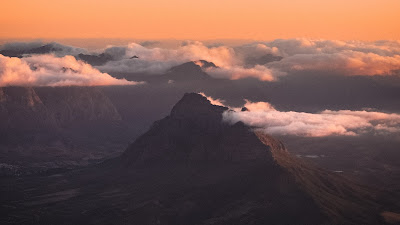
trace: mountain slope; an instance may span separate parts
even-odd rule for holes
[[[17,224],[169,224],[177,225],[198,224],[220,225],[239,224],[380,224],[379,211],[366,189],[357,189],[355,185],[343,178],[315,168],[290,156],[281,142],[265,134],[255,132],[241,122],[231,125],[222,122],[222,112],[230,109],[213,105],[203,96],[194,93],[186,94],[173,108],[169,116],[156,122],[149,130],[130,145],[122,156],[93,167],[55,176],[8,180],[0,185],[0,191],[5,194],[0,199],[0,210],[6,214],[4,221],[12,221]]]
[[[381,221],[378,214],[378,206],[375,202],[375,197],[367,188],[356,184],[350,180],[333,173],[312,166],[290,155],[282,143],[262,132],[254,132],[241,122],[231,125],[222,123],[222,112],[229,109],[224,107],[211,105],[205,97],[195,94],[186,94],[173,108],[170,115],[154,124],[150,130],[130,145],[122,157],[124,164],[130,165],[152,163],[161,161],[166,162],[184,162],[188,163],[199,162],[220,162],[260,163],[277,167],[282,176],[289,180],[290,186],[296,185],[315,201],[323,214],[327,215],[330,221],[337,224],[356,224],[361,222],[365,224],[373,224]]]
[[[272,146],[271,151],[274,158],[277,163],[288,171],[295,179],[302,189],[310,195],[321,209],[324,214],[328,216],[333,223],[338,224],[377,224],[381,222],[381,218],[379,218],[379,206],[376,202],[376,196],[377,192],[372,192],[366,187],[358,184],[351,180],[337,174],[323,170],[307,163],[291,155],[285,148],[282,143],[262,132],[255,133],[264,144]]]

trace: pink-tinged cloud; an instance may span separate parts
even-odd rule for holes
[[[324,40],[300,39],[280,39],[272,41],[255,43],[232,47],[226,46],[209,47],[200,42],[188,42],[175,49],[163,48],[148,48],[135,43],[130,44],[124,47],[111,47],[104,50],[118,60],[112,61],[103,66],[98,67],[101,71],[110,72],[130,72],[163,73],[173,66],[189,61],[206,60],[214,63],[218,68],[210,67],[206,69],[207,73],[216,78],[234,79],[255,78],[264,81],[273,81],[279,79],[279,77],[299,71],[313,71],[334,73],[344,75],[359,75],[363,76],[382,75],[391,75],[398,74],[400,69],[400,41],[378,41],[374,42],[352,41]],[[137,55],[140,59],[130,60],[132,55]]]
[[[235,80],[246,78],[254,78],[258,79],[262,81],[272,81],[276,79],[275,77],[278,76],[282,76],[286,74],[277,70],[271,69],[270,69],[264,66],[256,65],[255,67],[251,68],[246,68],[238,66],[229,67],[220,67],[216,68],[210,67],[205,69],[205,73],[206,72],[210,75],[215,78],[219,78]]]
[[[259,65],[249,68],[245,68],[241,58],[235,52],[234,48],[226,46],[208,47],[200,42],[188,42],[176,49],[148,48],[144,47],[135,43],[130,44],[123,50],[120,49],[124,47],[111,47],[105,52],[112,52],[113,58],[118,58],[121,60],[112,61],[102,66],[97,66],[101,71],[110,72],[130,72],[141,73],[160,74],[165,72],[172,67],[190,61],[204,60],[215,63],[219,68],[210,67],[204,70],[210,75],[216,78],[234,79],[233,80],[251,77],[265,81],[270,81],[274,80],[274,74],[279,74],[279,71],[272,72],[269,68]],[[129,58],[135,54],[140,58],[133,60]]]
[[[114,78],[107,73],[103,73],[89,65],[81,61],[77,61],[73,56],[56,57],[53,55],[36,55],[24,58],[6,57],[0,54],[0,86],[89,86],[112,85],[132,85],[139,84],[136,82],[128,81],[124,79],[118,79]]]
[[[342,52],[329,54],[330,53],[302,54],[298,54],[284,58],[278,62],[272,62],[268,64],[268,67],[287,73],[295,71],[319,71],[323,72],[326,71],[349,75],[365,75],[369,76],[376,75],[394,75],[400,68],[400,55],[390,56],[383,56],[372,53],[355,52],[355,51],[346,50]]]
[[[96,68],[105,73],[134,73],[163,74],[172,67],[190,61],[206,60],[214,63],[217,67],[203,68],[211,77],[235,80],[245,78],[254,78],[263,81],[276,81],[282,76],[295,74],[295,72],[318,72],[322,75],[327,74],[333,74],[347,76],[372,76],[376,75],[383,76],[396,75],[400,74],[400,41],[377,41],[371,42],[357,41],[324,40],[299,38],[300,39],[279,39],[267,42],[258,42],[235,46],[220,45],[216,46],[209,46],[197,41],[186,42],[176,48],[154,47],[144,46],[134,43],[124,46],[110,46],[102,51],[113,59]],[[81,53],[87,53],[87,50],[51,43],[55,50],[53,54],[59,57]],[[37,47],[41,43],[12,43],[0,46],[0,50],[27,50]],[[136,55],[140,58],[131,58]]]
[[[225,46],[217,47],[208,47],[199,42],[189,42],[184,44],[176,49],[160,48],[148,48],[135,43],[132,43],[124,47],[110,47],[104,51],[113,56],[113,58],[118,60],[111,61],[102,66],[97,66],[100,70],[108,72],[144,72],[152,74],[163,73],[170,69],[172,67],[189,61],[206,60],[214,63],[221,67],[225,67],[237,64],[234,51],[233,49]],[[140,57],[133,60],[129,58],[135,55]]]
[[[232,124],[240,121],[250,126],[270,134],[318,137],[336,135],[353,136],[360,135],[364,133],[385,134],[390,133],[400,133],[400,114],[366,111],[361,111],[341,110],[337,111],[327,110],[317,113],[310,113],[289,111],[287,112],[277,110],[270,104],[266,102],[254,102],[246,101],[245,106],[249,111],[242,111],[237,108],[233,110],[228,110],[223,113],[223,121]]]

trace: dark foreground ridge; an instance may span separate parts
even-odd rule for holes
[[[204,96],[192,93],[184,96],[173,108],[169,116],[154,123],[150,130],[137,139],[128,148],[122,156],[95,167],[48,177],[29,177],[25,179],[11,179],[1,185],[0,211],[2,212],[0,223],[25,224],[168,224],[176,225],[205,224],[221,225],[244,224],[378,224],[383,223],[378,215],[380,211],[369,191],[339,176],[315,168],[290,156],[281,142],[263,133],[254,132],[241,122],[232,125],[222,122],[222,113],[229,108],[212,105]]]

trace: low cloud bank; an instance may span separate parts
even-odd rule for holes
[[[114,78],[107,73],[103,73],[89,65],[81,61],[78,61],[72,56],[57,57],[53,55],[36,55],[24,58],[8,57],[0,55],[0,86],[88,86],[111,85],[133,85],[138,83],[120,79]]]
[[[235,57],[234,49],[225,46],[215,47],[208,47],[199,42],[186,42],[176,49],[152,48],[148,48],[135,43],[130,44],[125,47],[113,47],[107,48],[104,52],[111,55],[115,60],[109,62],[102,66],[97,66],[100,70],[108,72],[135,73],[141,73],[160,74],[166,72],[172,67],[190,61],[204,60],[215,63],[217,65],[221,68],[227,69],[240,63]],[[211,69],[207,71],[213,76],[213,70]],[[139,58],[132,59],[133,56],[138,56]]]
[[[288,112],[276,110],[272,105],[266,102],[251,102],[247,100],[244,106],[247,110],[243,111],[239,107],[223,112],[223,121],[232,124],[240,121],[250,126],[270,134],[316,137],[330,136],[334,135],[341,136],[355,136],[368,133],[372,133],[376,135],[392,133],[400,133],[400,114],[369,111],[361,111],[341,110],[335,111],[329,110],[325,110],[318,113],[311,113],[288,111]],[[224,105],[224,101],[206,96],[212,104],[220,105]]]
[[[237,53],[235,48],[226,46],[207,46],[200,42],[184,42],[181,46],[176,49],[148,48],[135,43],[130,44],[125,47],[110,47],[103,52],[110,54],[114,58],[119,60],[111,61],[102,66],[97,66],[101,71],[125,73],[140,73],[161,74],[167,71],[172,67],[190,61],[206,60],[214,63],[217,67],[213,67],[203,68],[208,74],[215,78],[230,79],[235,80],[249,77],[259,79],[263,81],[270,81],[275,80],[277,76],[284,75],[287,73],[265,66],[257,64],[251,66],[247,65],[246,60],[247,55],[252,56],[254,52],[251,52],[251,46],[246,53],[242,50]],[[140,58],[131,59],[132,56],[137,56]]]
[[[238,79],[251,77],[266,81],[275,80],[282,76],[298,71],[315,71],[335,73],[345,75],[360,75],[364,76],[379,75],[390,75],[397,74],[400,69],[400,41],[382,41],[372,42],[350,41],[295,39],[285,39],[266,42],[253,43],[235,47],[223,46],[207,46],[200,42],[186,42],[176,49],[149,48],[133,43],[125,47],[112,47],[104,50],[120,60],[109,62],[98,69],[110,72],[135,72],[162,73],[174,66],[188,61],[205,60],[215,63],[219,68],[207,68],[206,72],[212,76],[218,78]],[[140,58],[133,60],[128,58],[135,55]]]
[[[143,43],[142,45],[134,43],[124,46],[111,46],[92,54],[96,55],[102,52],[111,58],[106,63],[96,67],[101,71],[109,73],[136,73],[161,74],[167,71],[172,67],[190,61],[206,60],[214,63],[217,67],[204,68],[207,73],[216,78],[222,78],[235,80],[245,78],[254,78],[264,81],[274,81],[283,76],[298,72],[318,71],[322,75],[326,74],[371,76],[376,75],[383,76],[400,75],[400,41],[376,41],[372,42],[356,41],[321,40],[298,38],[300,39],[279,39],[267,42],[256,42],[238,46],[212,45],[208,46],[199,41],[186,41],[176,48],[152,47],[152,44]],[[56,43],[50,43],[51,50],[56,56],[75,55],[89,51],[82,49],[61,45]],[[38,43],[15,43],[1,46],[0,50],[24,49],[25,53],[30,51],[25,49],[38,49]]]

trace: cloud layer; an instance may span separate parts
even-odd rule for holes
[[[277,110],[270,104],[266,102],[251,102],[247,100],[244,106],[248,111],[243,111],[239,108],[223,112],[223,121],[232,124],[240,121],[250,126],[264,131],[269,134],[288,135],[318,137],[335,135],[354,136],[368,133],[377,134],[400,133],[400,114],[368,111],[362,111],[340,110],[339,111],[325,110],[318,113],[310,113],[289,111],[287,112]],[[219,105],[224,105],[224,101],[206,96],[212,104]],[[199,93],[204,96],[204,93]]]
[[[104,50],[104,52],[110,54],[113,58],[118,60],[111,61],[102,66],[97,67],[101,70],[107,72],[117,72],[140,73],[160,74],[166,72],[172,67],[190,61],[204,60],[212,62],[216,64],[220,67],[225,68],[238,64],[240,62],[236,62],[235,54],[233,49],[225,46],[215,47],[208,47],[199,42],[186,42],[176,49],[158,48],[148,48],[135,43],[130,44],[125,47],[111,47]],[[131,59],[132,55],[140,57],[136,59]]]
[[[377,41],[373,42],[355,41],[319,40],[304,39],[279,39],[267,42],[256,42],[237,46],[215,45],[208,46],[201,42],[195,41],[185,41],[178,47],[174,48],[152,47],[154,45],[132,43],[125,46],[111,46],[92,54],[104,53],[111,58],[106,64],[95,67],[105,73],[136,73],[159,74],[164,73],[174,66],[190,61],[205,60],[214,63],[217,67],[203,68],[207,73],[216,78],[232,79],[233,80],[252,77],[264,81],[271,81],[278,80],[281,76],[290,75],[297,72],[307,72],[318,71],[321,75],[328,74],[355,76],[368,76],[377,75],[384,76],[400,74],[400,41]],[[80,53],[89,54],[87,50],[52,43],[44,45],[36,42],[31,43],[12,43],[1,46],[0,50],[26,52],[50,49],[53,54],[59,57],[70,55],[75,56]]]
[[[162,73],[174,66],[187,61],[205,60],[215,63],[219,68],[207,68],[206,72],[217,78],[239,79],[248,77],[252,77],[265,81],[271,81],[288,74],[299,71],[315,71],[335,73],[343,75],[389,75],[396,74],[400,68],[400,41],[382,41],[372,42],[350,41],[295,39],[285,39],[266,42],[253,43],[235,47],[223,46],[207,46],[200,42],[186,42],[176,49],[148,48],[134,43],[124,47],[114,47],[104,50],[120,60],[110,62],[98,69],[110,72],[135,72]],[[136,54],[140,58],[132,60],[128,58]]]
[[[110,85],[132,85],[138,83],[125,80],[125,79],[120,80],[112,77],[108,73],[103,73],[89,65],[81,61],[78,61],[72,56],[57,57],[53,55],[36,55],[24,58],[8,57],[0,55],[0,86],[87,86]]]

